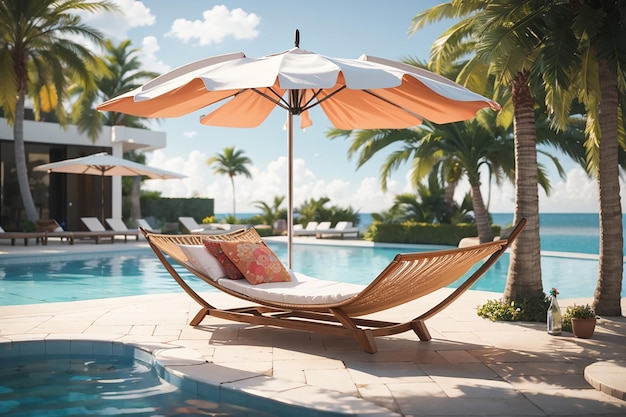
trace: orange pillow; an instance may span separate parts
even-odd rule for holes
[[[254,285],[263,283],[276,282],[285,282],[292,281],[289,273],[273,251],[263,243],[227,241],[222,241],[220,244],[223,252],[237,267],[249,283]]]
[[[228,257],[223,251],[220,245],[221,242],[217,241],[208,240],[204,240],[204,245],[208,252],[215,257],[218,261],[223,266],[227,276],[231,279],[242,279],[245,277],[243,275],[237,267]]]

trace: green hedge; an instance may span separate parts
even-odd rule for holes
[[[260,226],[256,225],[258,226],[254,226],[256,230],[260,237],[265,237],[274,235],[272,228],[273,227],[262,225]]]
[[[142,217],[152,217],[163,223],[172,222],[170,223],[178,222],[178,217],[184,216],[188,217],[192,217],[200,224],[204,218],[208,216],[214,215],[214,200],[206,198],[142,198],[141,203]]]
[[[473,237],[478,235],[476,225],[466,223],[453,225],[447,224],[411,223],[396,224],[374,223],[369,227],[368,234],[374,242],[421,244],[431,244],[457,246],[461,239],[467,237]],[[495,237],[500,234],[500,226],[491,225]]]

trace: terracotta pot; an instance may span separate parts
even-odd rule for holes
[[[572,330],[575,336],[579,338],[585,338],[587,339],[592,337],[595,329],[596,323],[596,318],[590,318],[586,319],[582,318],[572,318],[571,320],[572,326]]]

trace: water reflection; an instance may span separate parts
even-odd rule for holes
[[[82,255],[82,259],[53,259],[43,262],[0,265],[0,305],[11,305],[83,300],[149,294],[183,292],[151,251],[102,255]],[[406,249],[300,245],[295,245],[293,253],[293,264],[295,270],[317,278],[363,284],[371,282],[388,264],[398,252],[406,252]],[[592,297],[597,279],[597,260],[572,257],[562,258],[543,256],[542,261],[542,280],[545,288],[557,287],[564,298]],[[510,254],[506,253],[471,289],[502,293],[505,286]],[[182,267],[175,265],[180,274],[193,285],[205,292],[215,290],[201,282]],[[271,242],[270,246],[282,261],[286,261],[286,244]]]

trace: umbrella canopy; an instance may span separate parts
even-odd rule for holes
[[[365,55],[357,59],[333,58],[299,49],[299,34],[296,30],[296,47],[278,54],[255,58],[236,53],[207,58],[178,68],[159,77],[134,90],[103,103],[96,108],[102,111],[114,111],[144,117],[178,117],[224,100],[219,106],[200,119],[201,124],[228,127],[257,127],[277,105],[287,111],[289,131],[288,266],[291,267],[291,250],[293,215],[292,176],[293,164],[293,115],[300,115],[302,128],[312,125],[308,110],[319,105],[334,127],[341,129],[406,128],[421,124],[424,119],[440,124],[470,119],[481,109],[487,107],[497,110],[501,107],[495,102],[473,92],[443,77],[413,66]]]
[[[33,171],[45,171],[49,173],[61,173],[84,174],[102,176],[146,176],[152,179],[165,179],[184,178],[185,176],[180,174],[156,168],[151,167],[102,152],[88,156],[70,159],[46,164],[35,167]],[[101,182],[102,221],[104,221],[104,181]]]

